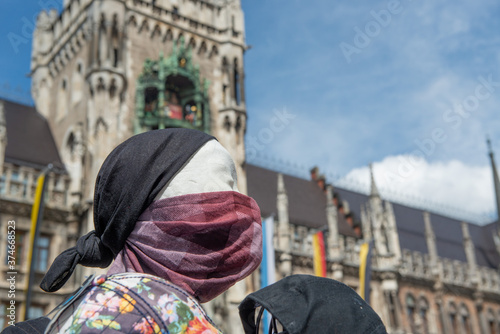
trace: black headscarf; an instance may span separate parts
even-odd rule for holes
[[[199,148],[214,137],[199,131],[186,129],[165,129],[146,132],[132,137],[115,148],[105,160],[99,172],[96,180],[94,198],[94,220],[95,230],[82,237],[77,241],[77,245],[61,253],[55,260],[43,279],[40,286],[44,291],[51,292],[59,290],[69,278],[78,263],[86,266],[106,268],[123,247],[141,213],[149,206],[164,187]]]
[[[342,283],[331,279],[305,275],[292,275],[247,296],[239,306],[240,317],[246,334],[256,334],[255,312],[256,306],[261,306],[273,315],[283,326],[289,334],[345,333],[368,334],[387,334],[385,327],[380,318],[375,312],[353,289]]]

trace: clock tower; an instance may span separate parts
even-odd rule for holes
[[[32,93],[38,111],[48,120],[58,147],[71,179],[71,204],[77,213],[82,234],[93,228],[92,203],[95,178],[103,161],[113,148],[132,135],[149,130],[173,127],[194,128],[214,135],[229,152],[236,164],[239,190],[246,194],[245,156],[244,137],[247,117],[245,104],[243,55],[246,50],[243,15],[240,0],[65,0],[62,12],[44,11],[39,14],[34,35],[31,67]],[[230,328],[240,328],[240,324],[229,324],[237,318],[236,304],[244,297],[244,284],[240,285],[212,305],[217,317]]]

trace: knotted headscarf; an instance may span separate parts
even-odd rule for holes
[[[168,280],[184,290],[201,302],[207,302],[220,294],[255,270],[262,260],[262,233],[260,211],[257,204],[253,199],[238,192],[235,167],[230,155],[216,140],[211,140],[199,149],[167,185],[161,195],[143,212],[127,240],[123,250],[118,254],[107,274],[116,274],[126,272],[148,273]]]
[[[128,237],[133,230],[139,217],[151,204],[164,189],[167,184],[199,148],[214,137],[199,131],[186,129],[166,129],[146,132],[132,137],[115,148],[103,163],[96,180],[94,199],[94,220],[95,230],[80,238],[76,246],[65,251],[56,258],[41,283],[41,287],[44,291],[51,292],[59,290],[70,277],[77,264],[93,267],[106,268],[122,249]]]

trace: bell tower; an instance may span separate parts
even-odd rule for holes
[[[34,34],[31,67],[32,93],[37,109],[49,122],[57,145],[71,177],[71,204],[79,214],[82,234],[93,228],[92,215],[92,201],[95,178],[104,159],[115,146],[136,133],[170,127],[182,127],[198,129],[214,135],[229,152],[236,164],[239,190],[246,194],[245,156],[244,137],[247,119],[244,89],[244,53],[246,49],[243,14],[239,0],[64,0],[62,12],[44,11],[39,14]]]
[[[58,146],[63,151],[68,144],[68,138],[74,138],[73,128],[82,129],[85,147],[83,177],[88,180],[94,179],[102,161],[115,146],[135,133],[167,127],[180,127],[195,128],[214,135],[229,151],[236,163],[240,190],[246,193],[246,179],[243,166],[245,157],[244,136],[246,125],[243,55],[246,49],[243,14],[239,0],[140,0],[64,0],[64,10],[60,13],[53,11],[40,13],[34,34],[31,72],[33,97],[38,110],[49,120]],[[90,181],[81,190],[87,198],[92,196],[93,187]]]

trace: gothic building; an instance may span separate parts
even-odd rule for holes
[[[65,170],[47,122],[34,108],[7,101],[0,100],[0,226],[2,238],[0,242],[0,269],[2,273],[2,280],[0,284],[0,329],[13,319],[21,320],[24,316],[24,306],[30,266],[28,259],[31,219],[31,213],[37,178],[41,171],[51,163],[54,167],[48,175],[46,193],[46,205],[44,211],[44,220],[40,230],[37,247],[33,254],[35,277],[37,287],[51,262],[63,250],[74,245],[79,234],[78,220],[69,206],[69,190],[70,179]],[[65,289],[52,295],[45,294],[39,289],[34,289],[33,299],[30,315],[34,317],[43,315],[63,300],[65,295],[74,289],[74,284],[69,284]],[[6,316],[14,314],[14,318]]]
[[[372,173],[370,194],[366,195],[327,185],[316,168],[311,171],[311,180],[306,180],[251,165],[247,167],[248,192],[258,203],[264,216],[275,215],[275,231],[274,240],[278,278],[293,274],[313,274],[313,233],[324,230],[327,258],[327,276],[344,282],[355,290],[359,289],[359,270],[360,264],[359,247],[360,243],[373,241],[373,249],[371,279],[371,305],[381,317],[390,333],[471,333],[491,334],[500,333],[500,278],[499,274],[500,256],[495,239],[498,234],[496,223],[480,226],[437,214],[386,201],[381,198]]]
[[[327,276],[344,282],[355,289],[359,288],[359,243],[374,240],[374,251],[372,261],[371,302],[391,333],[500,333],[500,254],[494,241],[495,224],[480,226],[382,200],[372,177],[372,192],[368,195],[331,187],[315,168],[308,181],[245,163],[244,137],[247,117],[245,104],[243,55],[246,49],[243,16],[240,0],[65,0],[63,11],[40,12],[34,34],[31,70],[34,108],[0,100],[0,228],[6,232],[9,220],[16,221],[17,319],[21,319],[28,270],[26,249],[36,176],[49,164],[55,165],[49,176],[47,202],[41,234],[36,253],[36,283],[58,253],[75,244],[78,237],[93,228],[92,213],[93,186],[99,168],[107,154],[118,144],[134,134],[154,129],[173,127],[195,128],[213,135],[228,149],[236,163],[239,190],[255,198],[261,208],[263,217],[275,216],[274,242],[278,277],[299,273],[313,273],[312,233],[324,230],[327,255]],[[236,307],[246,294],[259,287],[258,273],[234,287],[205,307],[225,333],[242,333]],[[81,267],[62,290],[52,295],[35,288],[31,316],[47,313],[83,281],[89,270]],[[7,239],[1,238],[0,249],[0,268],[5,275],[9,273]],[[7,314],[9,283],[5,279],[0,284],[0,315]]]

